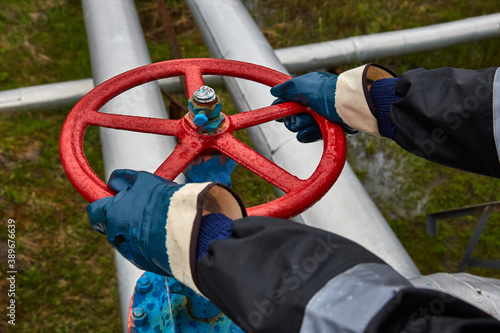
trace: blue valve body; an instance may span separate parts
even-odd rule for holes
[[[145,272],[141,278],[146,278],[150,281],[152,288],[146,292],[140,292],[137,287],[135,288],[131,306],[131,312],[129,316],[129,332],[133,333],[146,332],[166,332],[201,333],[206,332],[235,333],[242,333],[243,331],[209,301],[172,277],[165,277],[149,272]]]
[[[221,113],[222,107],[221,102],[210,87],[204,86],[195,92],[195,93],[188,101],[188,106],[190,114],[193,116],[193,121],[195,125],[202,129],[202,131],[209,134],[217,131],[224,119],[224,117]],[[208,90],[210,94],[207,93]]]

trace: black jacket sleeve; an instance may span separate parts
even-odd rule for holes
[[[432,161],[468,171],[500,178],[499,148],[500,137],[500,112],[499,95],[500,85],[497,68],[491,68],[480,70],[471,70],[448,68],[441,68],[432,70],[417,69],[409,71],[400,76],[395,87],[395,92],[402,98],[390,106],[390,118],[396,126],[395,141],[406,150]]]
[[[410,283],[379,258],[361,246],[347,239],[328,232],[289,221],[265,217],[248,217],[234,222],[232,235],[229,239],[217,240],[210,243],[209,251],[199,260],[197,272],[201,291],[207,297],[246,332],[402,332],[465,332],[467,328],[481,328],[480,332],[500,332],[500,323],[485,313],[466,303],[439,292],[414,288]],[[434,300],[442,300],[446,310],[438,312],[420,310],[433,306]]]

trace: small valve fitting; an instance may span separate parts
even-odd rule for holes
[[[199,111],[194,117],[193,121],[197,127],[202,127],[206,125],[208,121],[208,117],[206,115],[204,111]]]
[[[188,101],[188,107],[191,115],[192,115],[194,124],[206,132],[215,132],[223,122],[224,117],[221,113],[222,106],[220,101],[214,90],[208,86],[203,86],[194,92],[194,94]]]

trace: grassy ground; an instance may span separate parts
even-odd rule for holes
[[[115,332],[121,330],[113,256],[104,238],[91,230],[84,212],[86,203],[67,181],[61,166],[58,153],[58,137],[68,109],[0,114],[0,215],[2,219],[0,233],[0,257],[7,258],[8,219],[16,219],[16,330],[22,332]],[[495,200],[499,200],[498,180],[468,174],[432,164],[405,153],[390,142],[360,135],[349,139],[349,160],[423,273],[454,271],[475,222],[472,217],[441,223],[438,237],[425,236],[424,224],[426,212]],[[499,5],[492,1],[483,0],[472,2],[457,0],[424,2],[396,1],[366,1],[362,2],[303,0],[282,1],[248,0],[245,3],[274,47],[282,47],[397,29],[414,27],[499,11]],[[55,0],[42,2],[33,0],[3,0],[0,9],[0,90],[53,82],[91,77],[91,73],[81,9],[79,1]],[[497,52],[500,47],[500,40],[496,39],[436,51],[377,61],[400,73],[412,67],[434,68],[444,66],[479,68],[498,65]],[[168,0],[184,57],[203,57],[209,55],[185,4],[179,0]],[[141,0],[137,3],[153,61],[169,59],[170,53],[153,0]],[[475,256],[497,258],[500,251],[500,216],[496,214],[491,218]],[[250,205],[266,200],[273,195],[267,186],[250,182],[249,174],[238,173],[236,188]],[[102,173],[98,132],[92,129],[86,135],[86,154],[97,172]],[[6,258],[0,261],[0,304],[4,307],[8,303],[7,265]],[[499,277],[496,271],[470,270],[475,273]],[[2,311],[0,332],[6,331],[7,319]],[[359,64],[352,63],[332,69],[338,72]]]

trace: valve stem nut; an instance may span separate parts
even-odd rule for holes
[[[216,99],[216,94],[213,88],[205,85],[195,91],[193,97],[196,102],[203,103],[210,103]]]

